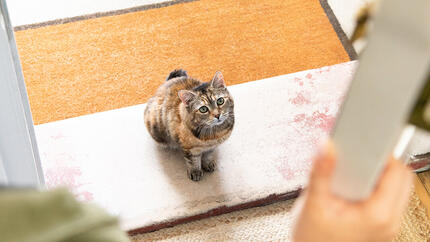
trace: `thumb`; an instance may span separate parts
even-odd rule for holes
[[[335,148],[332,142],[328,141],[323,147],[319,154],[315,157],[312,170],[310,176],[309,184],[308,186],[312,193],[317,192],[322,192],[326,193],[326,192],[330,191],[331,179],[334,171],[336,160],[336,155]]]

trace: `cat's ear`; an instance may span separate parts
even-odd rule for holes
[[[196,95],[194,92],[187,90],[180,90],[178,93],[178,95],[181,101],[186,105],[187,105],[193,100]]]
[[[211,86],[215,88],[224,88],[226,87],[223,75],[222,74],[220,71],[217,71],[214,76],[211,82]]]

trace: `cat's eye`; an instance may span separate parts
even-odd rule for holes
[[[224,102],[224,98],[221,97],[217,99],[217,105],[221,105],[224,104],[225,100]]]
[[[199,108],[199,111],[202,113],[204,113],[208,112],[208,108],[205,106],[203,106]]]

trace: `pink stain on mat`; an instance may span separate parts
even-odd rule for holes
[[[277,167],[278,171],[280,172],[284,179],[289,180],[293,179],[294,177],[294,170],[289,167],[285,167],[279,166],[281,167]]]
[[[301,86],[303,86],[304,83],[301,78],[296,77],[295,76],[294,81],[297,83]]]
[[[317,111],[313,113],[312,120],[315,126],[322,129],[327,132],[330,131],[334,124],[336,120],[336,118],[335,117],[331,115],[327,115],[326,113],[321,113]]]
[[[299,114],[295,115],[294,119],[293,120],[294,123],[299,123],[303,126],[301,127],[314,128],[319,128],[327,132],[330,131],[334,124],[336,119],[335,117],[326,113],[326,112],[315,111],[311,114],[313,115]]]
[[[90,192],[86,191],[79,191],[79,188],[85,184],[78,183],[78,179],[82,174],[82,173],[79,167],[65,166],[59,166],[54,168],[48,169],[45,173],[46,183],[48,188],[52,188],[65,186],[70,189],[72,193],[76,196],[77,199],[85,201],[89,201],[93,200],[93,196]]]
[[[53,135],[51,137],[52,139],[57,140],[64,138],[66,137],[61,133],[57,133],[59,134]]]
[[[343,85],[331,88],[332,92],[327,92],[327,89],[321,91],[321,87],[325,88],[325,83],[321,82],[321,76],[331,76],[332,67],[325,67],[320,69],[305,73],[302,78],[294,77],[294,84],[290,92],[293,95],[288,99],[292,105],[289,119],[286,123],[275,125],[279,128],[286,127],[292,128],[296,131],[291,134],[290,140],[282,145],[287,150],[286,155],[282,155],[276,159],[277,163],[275,166],[281,176],[287,181],[291,181],[308,173],[313,159],[313,154],[317,151],[322,140],[326,138],[336,121],[336,113],[344,98],[345,94],[337,91],[344,89]],[[331,80],[337,76],[332,76],[327,80]]]
[[[295,123],[297,123],[301,122],[306,119],[306,115],[302,113],[303,114],[299,114],[295,115],[294,120]]]
[[[45,174],[46,184],[48,188],[66,187],[74,194],[76,198],[82,201],[93,201],[93,194],[89,192],[81,189],[88,184],[85,184],[79,181],[82,175],[81,167],[73,165],[77,163],[74,155],[63,152],[48,156],[45,151],[42,155],[45,161],[51,158],[50,167],[45,167]],[[52,136],[51,138],[55,140]]]
[[[297,105],[302,105],[311,103],[311,101],[304,96],[304,92],[299,92],[296,97],[292,98],[289,100],[292,104]]]
[[[70,187],[72,188],[76,186],[76,177],[78,177],[82,175],[81,171],[78,167],[60,166],[59,166],[54,168],[48,169],[45,173],[46,182],[49,188],[52,188],[60,186],[65,186]]]
[[[331,68],[331,66],[325,66],[327,67],[323,67],[319,69],[318,73],[321,74],[325,72],[330,72]]]
[[[277,158],[278,162],[276,165],[277,170],[282,176],[285,180],[293,180],[307,173],[311,164],[313,158],[312,151],[317,149],[320,139],[315,139],[312,138],[300,144],[304,146],[301,148],[307,148],[309,151],[309,156],[300,156],[294,155],[299,151],[293,152],[288,155],[283,155]]]

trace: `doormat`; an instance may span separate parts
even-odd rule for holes
[[[285,74],[331,65],[347,61],[356,56],[325,0],[291,0],[287,1],[269,0],[211,0],[189,1],[185,0],[77,17],[18,27],[15,34],[35,125],[73,117],[145,103],[172,70],[178,68],[186,69],[197,78],[208,81],[217,70],[222,71],[229,85],[242,83]]]
[[[354,72],[357,62],[353,61],[326,67],[230,86],[229,89],[235,100],[235,111],[236,123],[231,137],[217,149],[217,169],[212,173],[205,173],[201,181],[195,182],[188,179],[182,154],[159,147],[149,135],[143,121],[144,104],[38,125],[35,129],[43,167],[48,188],[66,185],[80,200],[95,202],[111,213],[120,217],[122,228],[132,234],[152,231],[190,221],[250,207],[262,205],[296,197],[301,188],[305,185],[312,160],[321,140],[325,138],[333,125],[337,112]]]

